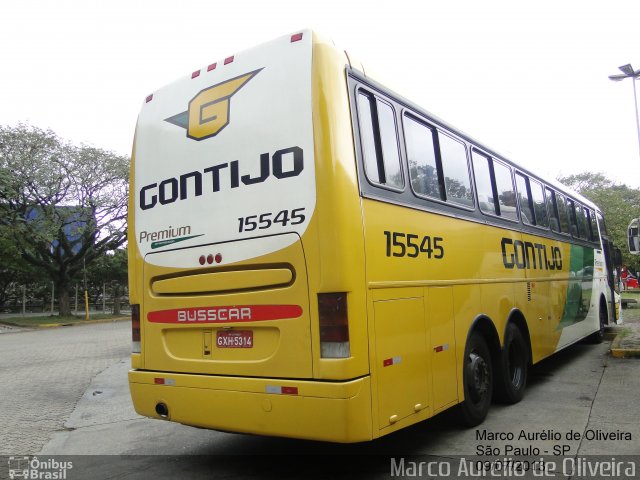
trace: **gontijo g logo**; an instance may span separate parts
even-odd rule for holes
[[[189,103],[188,110],[168,118],[165,121],[186,129],[188,138],[200,141],[215,136],[230,123],[230,99],[236,93],[250,80],[263,69],[258,69],[204,89],[197,94]]]

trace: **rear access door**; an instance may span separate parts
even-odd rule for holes
[[[307,377],[311,375],[311,350],[306,273],[302,245],[295,232],[284,235],[194,247],[176,252],[165,252],[147,255],[149,262],[145,264],[144,281],[150,287],[144,300],[145,322],[142,341],[146,368],[160,371],[245,376]],[[283,242],[291,239],[292,244],[260,261],[244,262],[221,267],[188,268],[180,271],[171,270],[151,264],[158,256],[181,255],[186,264],[198,264],[201,256],[218,256],[223,260],[237,249],[257,247],[266,242]]]

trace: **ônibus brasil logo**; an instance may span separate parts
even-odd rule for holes
[[[8,458],[8,471],[10,480],[19,479],[36,479],[63,480],[67,479],[67,472],[73,468],[73,461],[62,461],[52,458],[39,459],[35,455],[32,459],[28,456],[12,456]]]
[[[186,129],[187,137],[198,141],[213,137],[226,127],[230,121],[230,98],[235,94],[249,81],[263,69],[259,69],[233,78],[202,90],[188,103],[188,110],[168,118],[164,121]]]

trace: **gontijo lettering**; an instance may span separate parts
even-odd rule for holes
[[[260,154],[260,170],[259,175],[253,177],[249,174],[241,175],[240,162],[236,160],[229,162],[215,164],[200,171],[193,171],[183,174],[178,177],[167,178],[159,183],[155,182],[142,187],[138,195],[140,208],[145,211],[159,205],[165,205],[194,196],[201,196],[205,185],[210,188],[209,192],[213,193],[221,191],[221,171],[228,172],[227,178],[228,184],[231,189],[264,182],[270,175],[279,180],[300,175],[304,168],[303,149],[297,146],[278,150],[270,157],[268,153]]]
[[[502,254],[504,267],[508,269],[516,268],[521,269],[560,270],[562,270],[562,255],[559,247],[549,247],[543,244],[525,241],[515,240],[508,238],[502,238],[501,243]]]

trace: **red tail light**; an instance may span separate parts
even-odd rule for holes
[[[339,293],[328,293],[318,294],[319,324],[320,328],[321,358],[348,358],[350,353],[347,302],[347,292],[341,292]]]
[[[141,353],[141,342],[140,319],[140,304],[131,305],[132,333],[132,353]]]

